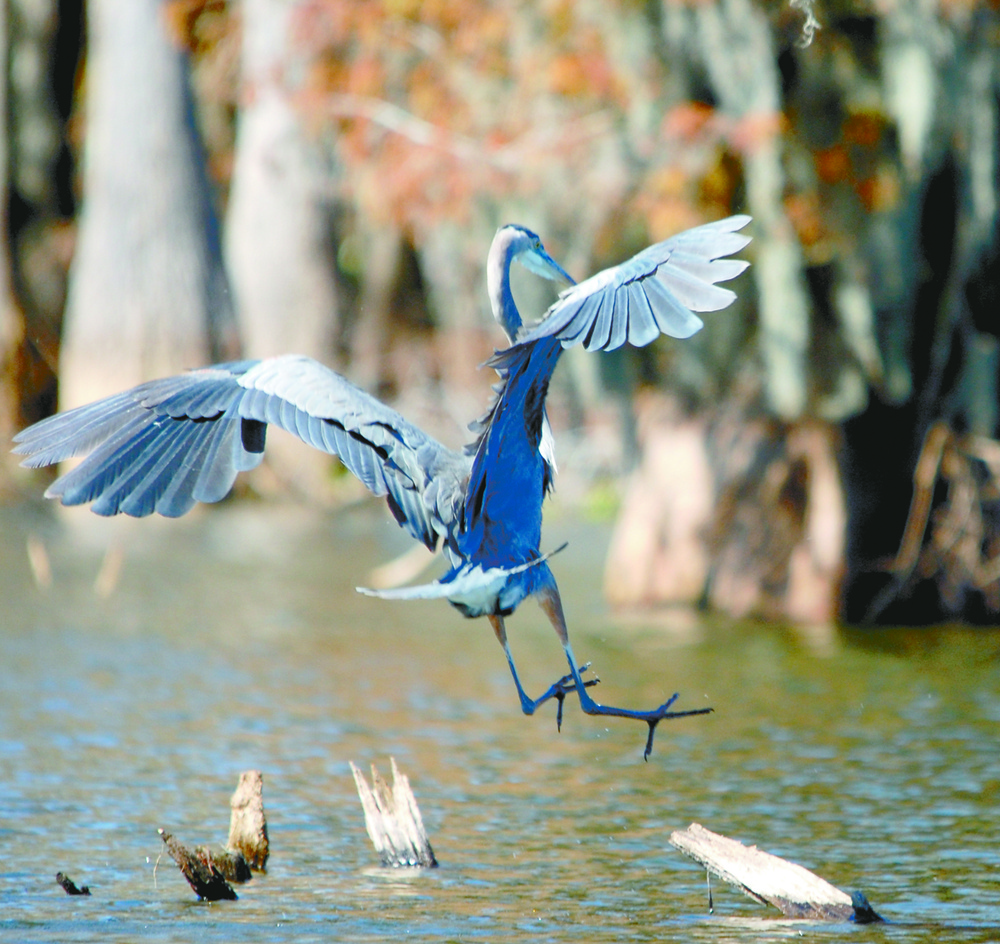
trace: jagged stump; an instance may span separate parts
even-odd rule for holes
[[[158,831],[169,853],[192,888],[200,899],[208,901],[229,900],[237,900],[236,893],[228,881],[225,873],[230,870],[233,875],[237,867],[226,863],[227,853],[220,856],[204,847],[197,847],[193,850],[189,849],[160,827]],[[249,869],[244,862],[245,875],[249,878]]]
[[[351,761],[350,765],[365,814],[366,829],[384,867],[419,867],[432,868],[438,865],[426,833],[420,812],[406,776],[400,772],[394,759],[391,759],[393,782],[391,789],[372,764],[372,785],[369,786],[360,770]]]

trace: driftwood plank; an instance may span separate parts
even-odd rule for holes
[[[773,905],[788,917],[828,920],[854,920],[862,924],[881,920],[860,892],[850,895],[801,866],[716,833],[695,823],[686,829],[672,832],[670,843],[706,868],[711,874],[736,887],[756,901]]]
[[[393,867],[420,867],[433,868],[438,864],[426,834],[421,815],[407,777],[400,772],[394,759],[391,759],[393,782],[391,789],[372,764],[372,785],[368,785],[363,775],[352,761],[350,764],[364,812],[367,832],[383,865]]]

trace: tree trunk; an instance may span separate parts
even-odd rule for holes
[[[295,76],[299,65],[289,35],[295,5],[279,0],[243,0],[242,105],[238,115],[235,160],[226,227],[226,252],[247,356],[264,357],[292,351],[325,360],[331,356],[337,320],[337,301],[333,264],[331,177],[318,148],[309,140],[293,102]]]
[[[10,288],[15,297],[18,342],[10,352],[7,377],[19,400],[16,411],[21,426],[50,414],[55,406],[59,341],[66,300],[67,275],[77,231],[70,219],[74,212],[74,164],[67,133],[83,36],[83,8],[51,0],[13,0],[5,6],[6,98],[6,195],[4,203]]]
[[[246,356],[261,358],[286,353],[305,354],[327,363],[333,354],[338,318],[332,231],[332,177],[317,145],[310,141],[293,101],[304,63],[291,38],[296,5],[286,0],[243,0],[242,11],[241,108],[238,115],[233,177],[226,223],[225,249]],[[318,489],[327,464],[326,459],[277,434],[269,437],[268,464],[282,479],[310,493]]]
[[[72,262],[61,358],[61,406],[69,407],[124,389],[150,378],[200,366],[215,354],[234,347],[227,325],[228,300],[198,138],[194,124],[185,57],[168,39],[159,0],[132,0],[124,5],[109,0],[93,0],[88,9],[87,126],[83,157],[83,202],[76,253]]]
[[[16,426],[17,404],[14,357],[20,341],[21,318],[16,307],[11,285],[10,250],[8,235],[8,171],[9,167],[8,138],[5,133],[0,139],[0,439],[7,443]],[[5,3],[0,9],[0,99],[0,128],[7,128],[7,54],[9,47],[8,14]]]
[[[710,421],[703,415],[685,416],[674,399],[651,394],[637,403],[641,461],[628,488],[609,551],[605,574],[605,591],[611,605],[627,607],[672,604],[697,605],[703,602],[734,616],[787,619],[808,624],[827,624],[840,612],[847,513],[837,459],[839,440],[833,426],[815,421],[786,424],[757,415],[733,401]]]

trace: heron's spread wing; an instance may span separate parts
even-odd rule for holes
[[[728,306],[737,295],[715,283],[737,277],[748,265],[746,261],[723,258],[745,248],[751,238],[738,233],[751,219],[741,215],[690,229],[646,249],[620,265],[608,269],[563,291],[540,322],[520,335],[517,343],[526,343],[546,337],[558,338],[565,348],[582,342],[587,351],[613,351],[627,342],[634,346],[645,346],[662,333],[678,338],[687,338],[702,328],[702,321],[693,313],[719,310]]]
[[[285,356],[268,359],[224,364],[144,384],[132,390],[52,417],[16,435],[16,452],[27,457],[23,464],[35,468],[83,454],[84,461],[51,485],[46,494],[68,505],[92,502],[96,514],[144,516],[155,512],[172,517],[185,513],[196,501],[211,502],[224,498],[239,471],[255,467],[262,458],[267,423],[282,427],[312,446],[335,455],[376,495],[385,496],[395,517],[413,536],[432,548],[457,517],[471,460],[442,446],[397,413],[318,362],[305,357]]]

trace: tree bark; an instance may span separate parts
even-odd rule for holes
[[[292,351],[325,360],[331,356],[337,320],[337,302],[332,253],[332,174],[309,137],[294,103],[297,74],[304,65],[289,36],[296,5],[282,0],[244,0],[241,76],[241,106],[237,120],[236,151],[226,230],[226,252],[247,355],[260,358]]]
[[[233,173],[226,224],[225,250],[246,356],[260,358],[286,353],[304,354],[328,363],[333,353],[338,321],[332,230],[332,175],[319,147],[311,140],[293,101],[304,70],[304,53],[297,50],[292,35],[297,4],[281,0],[242,0],[241,85]],[[309,494],[320,489],[329,460],[279,435],[270,437],[266,462],[282,480]]]
[[[7,442],[15,426],[17,411],[14,356],[20,340],[20,316],[15,304],[11,283],[10,252],[8,237],[8,171],[9,167],[8,138],[5,133],[0,139],[0,438]],[[7,128],[7,75],[9,39],[7,4],[0,7],[0,98],[0,128]]]
[[[87,125],[83,156],[83,201],[76,252],[72,263],[61,357],[61,407],[70,407],[130,387],[147,379],[203,365],[214,354],[234,347],[227,317],[228,297],[191,103],[185,57],[168,39],[159,0],[131,0],[126,5],[107,0],[93,0],[88,7]]]

